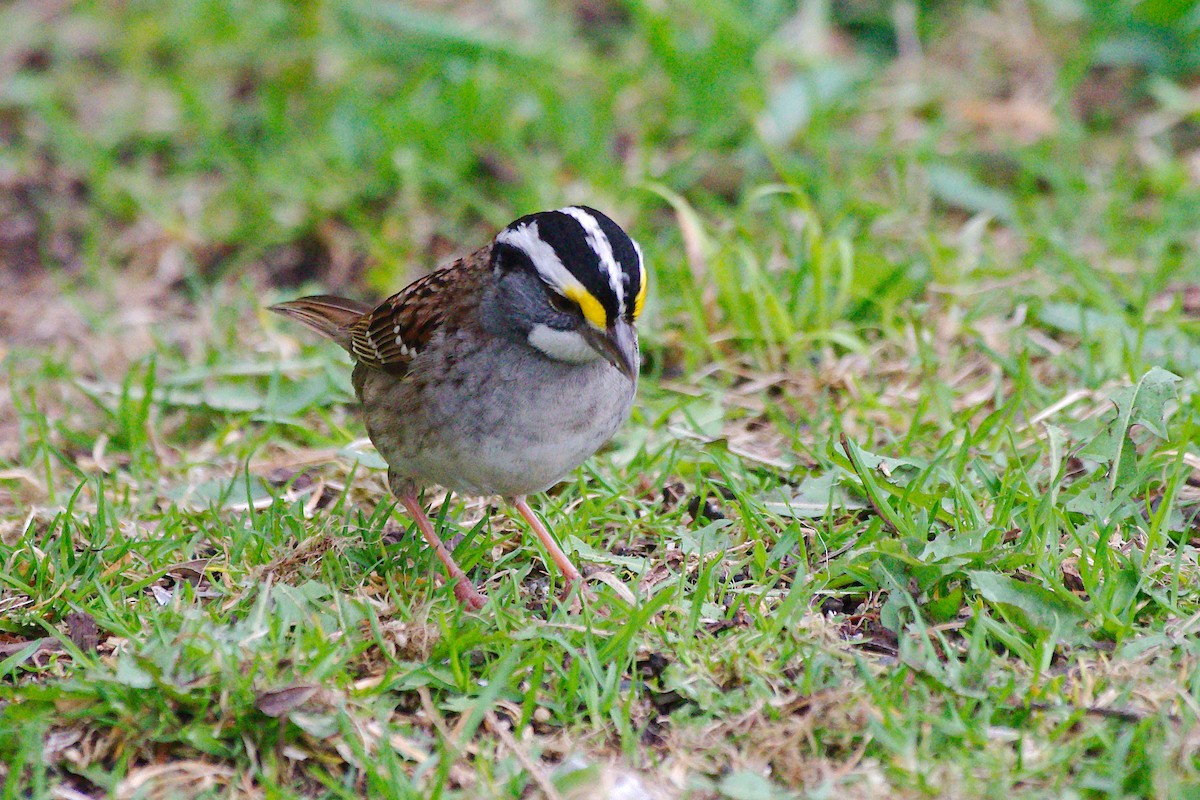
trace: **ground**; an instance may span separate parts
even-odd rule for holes
[[[1200,275],[1200,16],[1178,4],[553,0],[513,2],[97,2],[16,2],[0,8],[0,766],[5,797],[801,798],[1166,798],[1200,794],[1200,599],[1198,595]],[[605,209],[641,242],[653,277],[642,329],[643,379],[634,416],[606,449],[533,505],[588,574],[589,594],[570,603],[520,519],[493,499],[426,494],[461,562],[492,599],[481,613],[463,612],[394,501],[353,406],[345,354],[263,310],[270,303],[318,290],[379,299],[435,265],[474,249],[517,215],[573,202]]]

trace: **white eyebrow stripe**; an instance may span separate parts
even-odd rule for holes
[[[645,271],[643,254],[639,244],[634,239],[630,238],[630,241],[636,253],[638,261],[639,291],[645,282]]]
[[[581,208],[572,206],[559,209],[560,213],[566,214],[577,220],[584,229],[586,242],[597,255],[601,268],[606,274],[610,285],[618,301],[620,315],[624,315],[626,308],[626,295],[623,272],[616,262],[610,241],[593,215]]]
[[[503,230],[495,237],[495,241],[512,246],[525,252],[543,280],[564,295],[568,289],[584,290],[582,285],[563,264],[557,253],[552,246],[540,237],[536,222],[530,222]]]

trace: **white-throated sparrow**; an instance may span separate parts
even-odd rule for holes
[[[435,483],[453,491],[475,495],[499,495],[509,500],[527,521],[570,584],[579,580],[579,573],[524,499],[555,484],[608,440],[629,415],[636,388],[639,354],[635,324],[645,300],[647,281],[640,248],[614,221],[592,208],[577,206],[523,216],[500,231],[489,245],[418,280],[376,307],[333,296],[313,296],[272,306],[271,310],[298,320],[346,349],[355,360],[352,382],[363,409],[368,435],[389,466],[389,484],[449,573],[459,600],[476,609],[485,602],[440,540],[420,504],[419,489]]]

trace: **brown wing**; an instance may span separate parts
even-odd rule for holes
[[[405,374],[410,363],[439,330],[452,328],[462,324],[466,310],[472,307],[477,296],[481,277],[487,272],[489,247],[418,279],[357,320],[350,328],[351,338],[350,351],[360,364],[396,374]]]
[[[334,341],[347,350],[351,348],[350,328],[362,315],[371,311],[371,306],[350,299],[327,295],[316,295],[270,306],[269,310],[300,322],[309,328]]]

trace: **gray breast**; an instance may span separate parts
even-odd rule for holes
[[[493,337],[482,344],[465,338],[423,351],[402,380],[371,370],[361,381],[368,433],[395,473],[420,485],[434,483],[466,494],[514,496],[539,492],[558,482],[609,439],[629,415],[636,386],[604,360],[583,364],[567,364],[547,359],[523,344]]]

